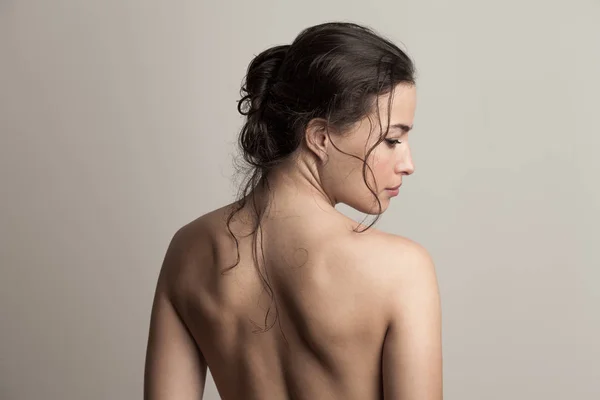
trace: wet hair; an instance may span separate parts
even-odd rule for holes
[[[258,208],[254,194],[259,186],[269,188],[268,173],[291,156],[300,145],[310,121],[317,118],[324,120],[328,126],[342,133],[354,124],[376,111],[379,118],[378,96],[393,92],[395,86],[401,83],[415,84],[415,69],[412,61],[401,49],[366,26],[344,22],[331,22],[310,27],[302,31],[290,45],[278,45],[265,50],[256,56],[249,64],[237,109],[246,119],[239,136],[239,144],[246,167],[246,177],[240,188],[237,199],[227,219],[227,228],[235,240],[237,248],[237,262],[225,272],[239,264],[240,258],[238,241],[230,227],[231,220],[250,198],[256,218],[253,234],[260,230],[260,221],[266,207]],[[363,163],[363,180],[377,202],[381,214],[381,204],[376,193],[367,183],[367,170],[372,173],[366,161],[369,155],[388,133],[381,130],[381,137],[366,153],[365,159],[360,159]],[[273,294],[266,273],[262,274],[258,268],[264,286],[273,300]],[[267,326],[270,307],[265,318],[265,331],[274,325]],[[392,99],[390,95],[388,109]],[[365,230],[375,223],[376,219]]]

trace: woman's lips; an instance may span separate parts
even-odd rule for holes
[[[386,191],[392,196],[394,196],[398,195],[401,184],[397,186],[392,188],[386,188]]]

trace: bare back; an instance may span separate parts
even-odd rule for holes
[[[341,214],[319,213],[284,217],[263,221],[258,255],[262,274],[268,280],[273,296],[266,289],[252,257],[253,237],[240,219],[250,218],[244,209],[230,226],[238,238],[240,259],[238,265],[230,269],[237,259],[236,245],[226,227],[227,208],[222,208],[204,216],[183,228],[177,235],[170,251],[178,262],[169,275],[170,289],[173,304],[203,359],[210,369],[222,399],[383,399],[383,356],[385,339],[393,316],[393,299],[398,288],[394,283],[402,279],[402,254],[409,254],[414,242],[371,229],[364,233],[351,232],[355,223]],[[263,333],[265,325],[271,328]]]

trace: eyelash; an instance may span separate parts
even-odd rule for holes
[[[394,147],[398,144],[401,144],[402,142],[398,140],[394,139],[385,139],[388,144],[390,147]]]

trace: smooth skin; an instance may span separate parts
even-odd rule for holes
[[[372,228],[363,233],[352,232],[357,223],[335,210],[335,204],[342,202],[363,212],[374,214],[380,209],[362,179],[362,162],[335,149],[364,158],[365,152],[380,136],[379,117],[385,132],[389,112],[391,128],[386,138],[366,159],[373,173],[367,176],[380,201],[382,213],[388,206],[393,193],[385,188],[395,187],[414,171],[408,140],[408,128],[412,127],[416,100],[415,86],[400,84],[393,93],[391,108],[387,107],[389,95],[379,96],[380,115],[366,117],[345,134],[328,133],[323,121],[314,120],[307,128],[304,143],[293,156],[270,175],[271,192],[256,191],[259,206],[270,196],[269,207],[261,222],[262,234],[258,236],[260,271],[269,281],[273,297],[266,291],[252,258],[253,237],[251,227],[255,217],[249,205],[236,215],[230,227],[239,239],[240,261],[236,267],[223,274],[237,259],[236,247],[225,225],[230,205],[208,213],[180,229],[170,243],[159,276],[152,310],[145,368],[144,395],[145,400],[177,400],[202,399],[208,365],[222,399],[299,399],[357,399],[442,400],[441,306],[434,264],[427,251],[420,245],[409,239]],[[265,315],[270,329],[263,333],[255,331],[265,327]]]

